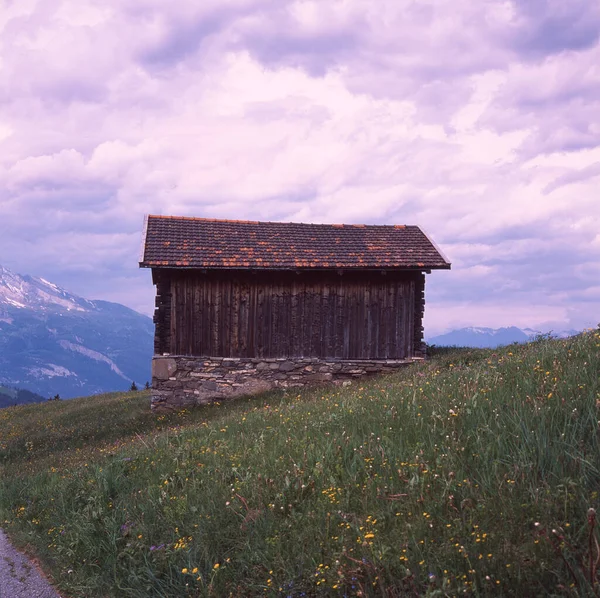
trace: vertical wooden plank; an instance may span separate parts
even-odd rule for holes
[[[347,360],[350,356],[350,305],[349,290],[342,280],[340,282],[339,291],[340,297],[338,314],[340,319],[341,324],[340,329],[341,333],[339,341],[339,345],[341,348],[340,357]]]
[[[361,332],[363,325],[362,309],[360,298],[361,288],[360,283],[355,283],[353,286],[353,320],[352,318],[353,326],[353,355],[357,358],[362,359],[364,356],[364,348],[361,342]]]
[[[224,333],[225,333],[226,302],[225,300],[226,290],[226,281],[219,277],[218,283],[219,293],[219,313],[217,334],[218,342],[217,348],[218,352],[217,355],[222,356],[228,356],[226,350]]]
[[[321,312],[321,297],[317,283],[313,282],[310,287],[310,296],[312,316],[311,316],[310,339],[310,356],[314,357],[318,356],[319,340],[320,336]]]
[[[230,277],[226,277],[224,281],[224,303],[225,307],[223,321],[224,330],[222,335],[224,347],[223,350],[223,354],[230,357],[232,356],[231,335],[231,319],[232,315],[231,310],[231,290],[232,286]]]
[[[374,353],[373,319],[375,316],[375,310],[373,305],[372,292],[372,285],[370,285],[365,281],[362,286],[362,294],[365,307],[363,326],[363,340],[366,352],[368,357],[372,357]]]
[[[216,294],[216,282],[213,277],[208,289],[209,293],[210,311],[211,316],[210,321],[210,356],[216,356],[219,354],[216,352],[218,340],[216,339],[217,333],[218,304]]]
[[[257,298],[257,288],[255,282],[250,280],[248,287],[248,326],[247,349],[246,357],[251,357],[255,354],[256,348],[256,334],[257,316],[256,312]]]
[[[273,357],[279,357],[278,344],[278,334],[280,323],[279,289],[279,286],[276,280],[272,280],[270,287],[270,295],[271,299],[270,306],[269,346],[269,354]]]
[[[358,342],[363,357],[368,359],[376,356],[378,347],[377,336],[373,334],[375,322],[379,316],[378,313],[378,284],[365,279],[361,279],[359,300],[361,304],[360,313],[360,333]]]
[[[256,317],[257,324],[256,339],[256,356],[261,357],[266,357],[266,323],[264,310],[266,297],[268,293],[268,282],[264,282],[261,280],[258,284],[257,292]]]
[[[307,320],[305,306],[305,285],[304,278],[300,274],[297,285],[297,306],[298,304],[297,319],[298,326],[297,335],[297,345],[296,347],[297,355],[301,357],[306,355],[305,337],[307,325]]]
[[[401,352],[401,331],[398,324],[398,314],[401,309],[402,296],[401,285],[396,279],[394,286],[394,302],[392,318],[394,328],[393,345],[392,354],[394,358],[400,358]]]
[[[384,309],[385,311],[383,292],[384,290],[382,282],[378,281],[374,289],[376,297],[376,314],[374,320],[374,336],[375,340],[374,345],[374,357],[379,358],[383,358],[385,353],[385,327],[383,326],[384,322]]]
[[[194,296],[195,282],[191,276],[186,276],[186,307],[187,351],[187,355],[194,355],[195,351],[194,342]]]
[[[269,279],[268,288],[265,292],[266,305],[264,330],[265,336],[265,355],[271,357],[275,357],[276,355],[274,348],[274,338],[273,340],[275,322],[274,321],[276,308],[275,304],[276,298],[274,285],[272,280]]]
[[[285,285],[283,298],[284,312],[286,315],[286,324],[283,332],[282,345],[282,357],[289,357],[293,355],[290,350],[292,323],[291,285],[291,278],[288,283]]]
[[[232,311],[231,316],[231,338],[232,356],[239,357],[239,306],[240,286],[238,278],[232,280],[232,303],[231,307]]]
[[[381,300],[380,291],[381,285],[378,279],[369,283],[365,283],[368,288],[370,318],[368,318],[369,322],[369,332],[368,330],[369,341],[367,345],[369,350],[365,357],[370,358],[378,358],[380,355],[380,340]]]
[[[321,314],[322,320],[320,357],[322,358],[331,357],[331,338],[333,325],[332,312],[332,282],[330,277],[323,277],[322,286],[322,303]]]
[[[249,292],[248,282],[244,280],[240,282],[240,299],[239,322],[239,329],[240,357],[246,357],[248,353],[248,314]]]
[[[202,333],[203,341],[203,355],[210,356],[211,354],[211,345],[210,341],[211,337],[211,333],[212,311],[210,298],[211,282],[211,278],[205,277],[202,288],[203,316],[203,329]]]
[[[275,281],[274,288],[274,307],[275,305],[273,327],[272,342],[273,354],[277,357],[282,357],[281,338],[281,333],[283,329],[283,325],[284,315],[282,309],[282,293],[283,289],[280,281]]]
[[[363,333],[365,316],[363,315],[364,303],[362,300],[363,292],[363,280],[358,280],[354,285],[354,311],[355,315],[354,320],[354,354],[363,358],[365,354],[364,340]]]
[[[407,309],[408,314],[407,323],[407,329],[406,334],[408,343],[407,344],[407,356],[412,357],[414,356],[414,331],[415,291],[415,281],[414,279],[410,281],[410,300],[409,304],[411,309]]]
[[[227,355],[233,358],[233,328],[232,324],[233,318],[233,281],[229,276],[226,281],[227,292],[225,328],[226,330],[225,337],[227,345]]]
[[[176,295],[177,297],[176,282],[174,278],[171,282],[171,301],[169,334],[171,343],[170,341],[169,346],[165,351],[171,354],[175,354],[176,352],[175,342],[176,336],[175,324],[176,320]]]
[[[333,311],[332,349],[332,356],[336,358],[341,358],[343,354],[343,333],[344,327],[342,319],[342,300],[339,277],[337,277],[333,283],[334,294],[332,307]]]
[[[394,352],[393,347],[395,330],[393,314],[395,301],[394,302],[395,294],[395,286],[391,280],[387,282],[385,292],[386,299],[385,316],[386,337],[385,353],[386,351],[385,358],[389,359],[394,357]]]
[[[397,299],[395,312],[396,330],[396,341],[397,345],[396,350],[396,358],[402,359],[404,356],[404,337],[403,320],[404,298],[404,289],[403,282],[398,281],[397,286]]]
[[[185,288],[183,279],[179,278],[177,282],[177,301],[178,305],[177,312],[177,321],[176,325],[178,342],[177,343],[177,354],[185,354],[185,340],[184,336],[185,326],[185,314],[184,310],[185,304]]]
[[[416,277],[415,302],[414,327],[414,346],[413,348],[415,356],[423,356],[423,321],[425,302],[425,298],[424,294],[425,288],[425,273],[420,271]]]
[[[310,286],[305,278],[304,280],[302,297],[303,305],[303,318],[304,324],[301,332],[302,336],[302,352],[304,356],[310,356],[310,343],[312,323],[312,313],[311,309],[312,305],[310,299]]]
[[[330,311],[329,304],[330,288],[327,280],[324,276],[321,286],[321,304],[320,335],[318,351],[318,356],[322,358],[326,357],[328,353],[328,349],[330,328]]]
[[[199,338],[200,332],[200,324],[201,322],[199,310],[200,310],[199,300],[200,286],[201,282],[198,274],[195,274],[191,279],[192,287],[191,291],[192,303],[191,307],[192,319],[190,324],[191,330],[191,343],[192,355],[201,355],[200,348]]]
[[[179,298],[178,285],[178,281],[175,276],[172,285],[171,319],[170,327],[171,347],[170,354],[177,354],[179,350],[178,343],[178,337],[177,330]]]
[[[279,353],[281,357],[289,357],[289,342],[291,330],[291,312],[290,289],[290,281],[287,279],[281,287],[281,310],[282,318],[281,327],[279,333]]]
[[[297,283],[295,275],[292,276],[289,295],[290,313],[290,334],[288,340],[288,347],[287,351],[289,356],[296,356],[296,349],[295,349],[297,338],[296,338],[298,326],[297,311]]]
[[[409,300],[409,290],[405,279],[402,282],[402,287],[403,291],[402,296],[402,308],[401,313],[402,317],[401,322],[402,334],[401,338],[402,354],[402,358],[405,358],[407,355],[407,340],[406,336],[407,332],[406,327],[406,314],[410,307]]]
[[[335,284],[335,303],[334,307],[335,313],[334,336],[334,357],[338,358],[342,358],[344,353],[344,328],[345,328],[343,320],[343,293],[340,282],[340,277],[337,277]]]
[[[272,328],[273,324],[272,320],[273,300],[273,286],[271,280],[265,282],[262,299],[262,315],[260,325],[262,338],[261,343],[262,354],[266,357],[271,357],[273,356],[271,339],[272,341]]]
[[[278,353],[280,357],[287,357],[287,338],[289,335],[289,328],[290,324],[289,319],[288,291],[288,284],[285,280],[280,284],[279,291],[279,297],[280,319],[278,334]]]
[[[190,282],[188,277],[185,277],[183,281],[183,291],[184,303],[182,312],[184,317],[182,329],[183,346],[184,346],[185,355],[190,355],[192,351],[191,344],[191,338],[190,329],[191,317],[190,313],[191,309],[190,290]]]
[[[352,359],[356,359],[358,356],[356,350],[355,340],[356,322],[356,298],[355,300],[356,291],[354,282],[346,285],[345,291],[348,301],[348,353],[347,358]]]

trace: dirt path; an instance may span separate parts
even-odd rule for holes
[[[53,589],[48,582],[38,571],[34,564],[24,555],[16,550],[9,542],[4,532],[0,528],[0,598],[60,598],[59,594]]]

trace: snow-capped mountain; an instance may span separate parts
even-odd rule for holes
[[[20,309],[33,309],[44,312],[51,310],[60,310],[84,312],[95,307],[94,302],[86,300],[71,294],[56,285],[41,278],[35,278],[28,276],[21,276],[0,265],[0,314],[9,307]]]
[[[460,346],[482,348],[494,348],[516,342],[521,343],[529,342],[542,333],[541,331],[528,328],[522,329],[513,326],[496,329],[483,327],[469,327],[453,330],[444,334],[427,338],[427,344],[441,346]],[[563,338],[580,333],[575,330],[565,330],[567,331],[551,332],[552,336]]]
[[[77,296],[44,279],[18,275],[0,265],[0,383],[27,389],[45,396],[59,395],[66,398],[114,390],[126,390],[133,380],[139,385],[150,379],[150,365],[153,348],[153,325],[151,319],[119,304],[102,301],[91,301]]]

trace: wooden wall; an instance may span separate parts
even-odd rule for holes
[[[235,357],[308,357],[354,359],[401,359],[419,354],[422,334],[424,274],[420,272],[357,273],[317,272],[259,272],[235,271],[157,270],[154,275],[157,286],[156,333],[155,352],[182,355]]]
[[[171,338],[170,334],[171,326],[171,276],[169,270],[155,269],[153,272],[153,281],[156,287],[155,310],[153,320],[155,325],[154,352],[157,356],[166,353],[171,353]]]

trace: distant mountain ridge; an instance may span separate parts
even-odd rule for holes
[[[27,390],[0,386],[0,408],[3,408],[17,405],[42,402],[47,400],[42,396]]]
[[[543,332],[528,328],[522,329],[513,326],[511,327],[504,327],[497,329],[482,327],[469,327],[453,330],[444,334],[427,338],[427,343],[431,345],[444,346],[462,346],[478,348],[493,348],[514,343],[524,343],[532,340]],[[567,331],[553,332],[552,335],[560,338],[571,336],[579,333],[581,331],[571,330],[565,330]]]
[[[122,305],[105,301],[89,300],[75,295],[44,279],[19,275],[0,265],[0,385],[14,386],[32,391],[46,397],[58,394],[63,398],[127,389],[133,380],[139,385],[150,379],[150,367],[153,350],[153,324],[151,319]]]

